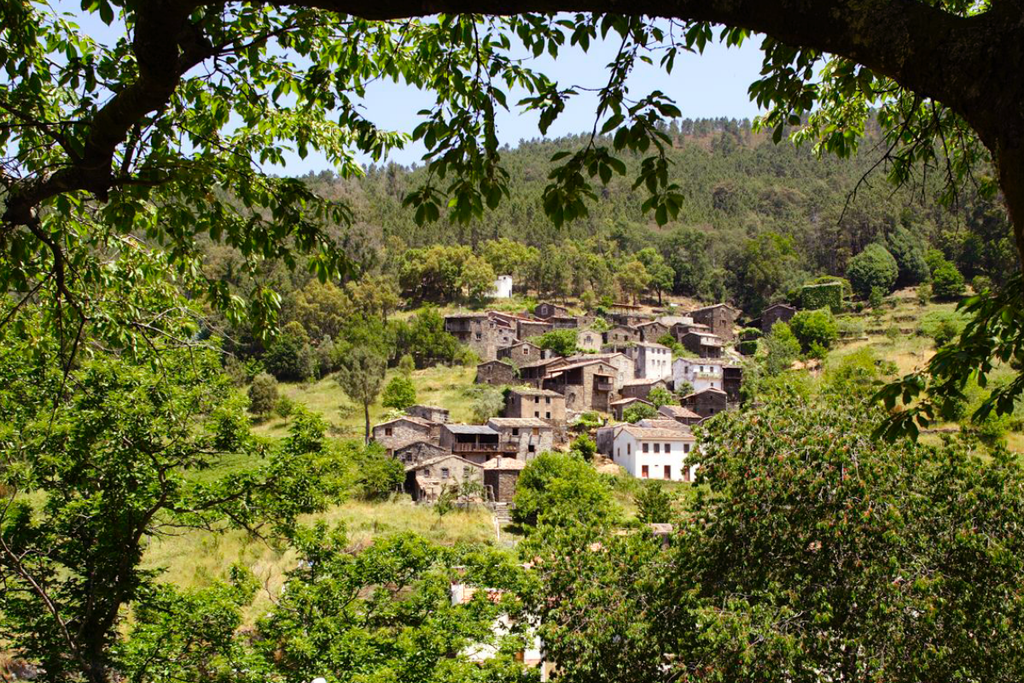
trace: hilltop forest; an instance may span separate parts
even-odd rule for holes
[[[578,294],[592,286],[599,293],[612,293],[613,278],[604,275],[592,256],[611,264],[653,247],[672,269],[671,292],[707,300],[732,300],[754,316],[766,300],[781,298],[791,286],[819,275],[845,276],[850,260],[872,242],[882,243],[900,261],[922,257],[931,249],[939,250],[968,280],[983,275],[998,284],[1018,269],[1010,229],[1001,201],[972,192],[948,197],[943,168],[929,169],[896,189],[886,180],[885,150],[878,131],[869,129],[860,153],[851,160],[815,155],[811,147],[772,143],[769,135],[752,131],[749,121],[725,119],[673,120],[666,129],[673,141],[671,174],[685,198],[676,219],[661,227],[640,209],[645,194],[631,186],[635,167],[610,182],[589,205],[589,215],[556,228],[542,210],[542,197],[554,153],[586,144],[586,138],[524,141],[502,153],[510,174],[510,197],[480,220],[454,225],[444,218],[418,226],[403,200],[426,169],[371,165],[364,178],[343,181],[328,172],[303,177],[315,192],[351,203],[357,220],[351,234],[351,254],[372,270],[388,270],[407,248],[424,248],[434,245],[467,245],[486,258],[488,241],[507,239],[545,250],[545,268],[562,271],[563,279],[530,272],[519,263],[510,263],[518,282],[550,294]],[[900,272],[901,287],[927,278],[921,272]],[[487,259],[500,270],[500,257]],[[629,162],[639,167],[639,156]]]

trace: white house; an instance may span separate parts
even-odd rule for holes
[[[636,377],[651,380],[669,379],[673,374],[671,349],[661,344],[648,342],[636,342],[633,347]]]
[[[730,364],[726,361],[706,358],[679,358],[674,361],[672,368],[672,378],[674,390],[679,391],[683,383],[690,383],[693,393],[700,392],[710,388],[723,390],[723,366]]]
[[[692,480],[694,472],[688,461],[690,453],[696,449],[696,441],[692,433],[679,429],[647,428],[634,425],[625,425],[615,433],[613,444],[613,461],[627,470],[632,476],[643,479],[658,479],[687,482]]]
[[[512,296],[513,284],[513,279],[511,275],[499,275],[494,284],[494,290],[488,295],[492,298],[509,298]]]

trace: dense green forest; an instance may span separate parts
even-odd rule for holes
[[[517,271],[523,284],[554,293],[578,294],[585,289],[610,290],[614,282],[594,260],[610,263],[653,247],[673,270],[671,291],[710,300],[732,300],[748,309],[783,296],[789,287],[818,275],[845,276],[851,258],[876,241],[891,250],[911,250],[923,256],[928,249],[939,249],[969,281],[980,274],[1000,283],[1017,269],[1008,221],[998,199],[984,199],[976,192],[962,193],[951,202],[939,203],[946,182],[941,168],[924,173],[897,190],[886,180],[886,166],[878,132],[870,130],[859,154],[850,160],[816,156],[810,146],[776,145],[764,134],[753,132],[748,121],[719,119],[673,121],[667,130],[675,145],[670,152],[673,177],[686,197],[677,219],[661,227],[640,210],[644,195],[630,186],[640,160],[634,157],[625,176],[613,178],[589,207],[589,216],[556,228],[542,211],[542,200],[553,153],[586,145],[588,137],[525,141],[502,152],[511,178],[510,198],[482,219],[463,224],[444,219],[418,226],[402,199],[423,177],[425,169],[393,165],[368,167],[365,178],[342,180],[327,172],[303,178],[317,193],[352,204],[357,221],[351,231],[352,255],[373,270],[388,270],[403,249],[463,244],[484,255],[488,242],[505,238],[536,248],[562,246],[546,252],[546,266],[563,274],[565,285],[546,283],[559,278]],[[927,275],[901,272],[900,286],[914,284]]]

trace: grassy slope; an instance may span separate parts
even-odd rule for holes
[[[197,588],[209,585],[212,581],[225,579],[231,564],[239,563],[251,569],[263,586],[249,612],[252,619],[268,607],[273,596],[279,593],[287,571],[295,565],[295,551],[280,551],[239,531],[225,533],[190,532],[181,536],[161,538],[152,543],[145,554],[144,566],[164,570],[160,578],[183,588]],[[483,509],[453,512],[439,520],[432,508],[414,505],[410,502],[369,503],[358,501],[349,501],[324,514],[305,518],[304,524],[322,519],[332,525],[342,523],[346,526],[352,546],[356,548],[368,545],[377,536],[410,531],[442,544],[493,542],[495,537],[491,514]]]
[[[358,438],[363,436],[364,422],[362,407],[352,403],[344,393],[334,377],[330,376],[314,383],[306,384],[279,384],[280,394],[306,406],[310,410],[322,414],[334,428],[333,434],[337,436]],[[464,389],[472,384],[476,373],[475,367],[439,367],[414,371],[412,378],[417,391],[417,403],[445,407],[451,411],[452,420],[457,422],[470,420],[471,401],[464,395]],[[254,427],[254,432],[263,436],[280,437],[287,434],[287,419],[275,418]],[[387,410],[378,403],[371,407],[371,423],[376,423]],[[391,379],[398,370],[390,370],[387,379]]]
[[[867,338],[842,344],[829,355],[829,362],[834,362],[862,348],[869,348],[880,358],[894,362],[900,375],[925,368],[936,349],[932,339],[920,333],[921,321],[930,314],[940,312],[953,312],[957,306],[953,303],[931,303],[920,305],[913,290],[909,289],[895,292],[889,300],[895,305],[886,309],[879,319],[866,312],[860,316],[868,331]],[[1024,434],[1011,432],[1007,436],[1008,449],[1024,454]],[[997,381],[1013,376],[1013,371],[1009,367],[996,369],[991,378]],[[900,329],[900,334],[891,338],[880,332],[894,327]],[[938,434],[924,434],[921,438],[925,441],[939,442]],[[957,428],[956,423],[936,424],[935,428]]]

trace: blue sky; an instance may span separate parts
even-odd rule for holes
[[[760,38],[754,38],[737,49],[718,44],[709,44],[703,55],[683,54],[678,57],[672,75],[667,75],[659,68],[640,63],[629,80],[630,98],[638,98],[659,89],[675,100],[684,117],[694,118],[717,117],[752,118],[760,112],[747,96],[747,88],[758,76],[761,65]],[[407,86],[390,83],[376,83],[369,88],[363,103],[369,118],[384,128],[409,133],[419,123],[415,113],[432,105],[432,95]],[[556,60],[545,55],[530,64],[560,83],[592,87],[603,86],[607,78],[604,68],[613,57],[617,42],[609,40],[592,43],[588,54],[576,49],[565,49]],[[596,100],[596,94],[584,93],[572,99],[562,114],[549,130],[548,138],[583,132],[592,129]],[[499,111],[498,132],[501,142],[514,146],[521,140],[540,137],[536,113],[520,114],[513,105],[511,112]],[[81,13],[78,0],[55,0],[50,3],[56,10],[71,12],[84,31],[102,43],[117,36],[118,26],[108,27],[100,21],[98,15]],[[284,167],[272,167],[265,170],[290,175],[297,175],[329,168],[327,161],[315,154],[300,160],[297,155],[290,155]],[[390,160],[403,164],[414,164],[423,156],[424,148],[410,143],[402,150],[394,152]],[[508,97],[510,105],[525,94],[513,92]]]

